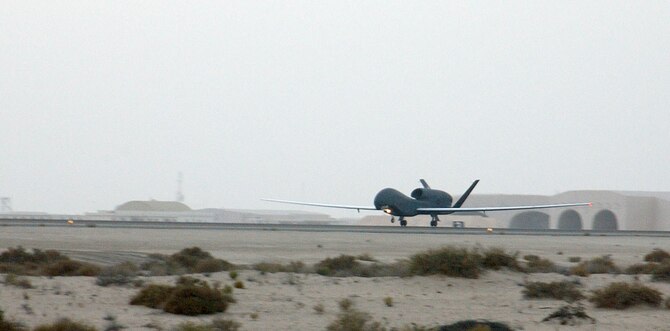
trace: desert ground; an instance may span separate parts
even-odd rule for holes
[[[357,309],[367,312],[384,326],[398,327],[412,323],[428,326],[443,325],[466,319],[482,319],[503,322],[517,330],[670,330],[670,309],[639,306],[624,310],[601,309],[584,300],[585,311],[597,322],[566,326],[541,320],[566,303],[559,300],[527,300],[522,295],[524,281],[580,280],[585,293],[616,281],[634,281],[634,275],[596,274],[586,277],[567,276],[556,273],[525,273],[508,270],[487,271],[478,280],[440,276],[386,277],[327,277],[316,274],[264,273],[254,270],[241,270],[238,278],[244,281],[246,289],[236,289],[234,294],[236,301],[225,313],[194,317],[174,315],[159,310],[127,304],[138,289],[131,286],[97,286],[94,277],[27,277],[34,286],[30,290],[0,284],[0,307],[8,317],[32,326],[64,317],[88,322],[103,331],[108,323],[104,318],[111,315],[129,330],[167,330],[185,321],[206,322],[217,316],[239,322],[242,330],[322,330],[337,317],[339,300],[350,298]],[[286,263],[297,260],[309,264],[342,254],[355,255],[368,254],[382,262],[392,262],[422,251],[448,245],[463,247],[499,247],[522,256],[531,254],[546,258],[561,266],[571,266],[568,257],[591,258],[609,254],[616,264],[623,267],[642,262],[644,256],[655,248],[670,249],[670,237],[604,236],[559,236],[410,234],[223,230],[147,229],[66,227],[7,227],[0,227],[0,249],[19,247],[58,250],[74,259],[104,265],[112,265],[123,261],[140,262],[150,253],[172,254],[186,247],[197,246],[217,257],[239,265],[249,265],[260,262]],[[639,281],[662,292],[665,298],[670,296],[670,283],[651,282],[648,275],[640,275]],[[214,283],[232,284],[228,271],[196,276]],[[145,283],[174,283],[175,276],[143,277]],[[387,297],[393,298],[393,306],[387,306],[383,300]],[[323,305],[323,313],[316,313],[316,305]]]

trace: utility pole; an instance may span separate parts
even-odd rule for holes
[[[182,186],[183,178],[182,172],[179,172],[178,174],[177,183],[178,189],[177,187],[176,199],[174,199],[178,202],[183,202],[184,200],[184,195],[182,190]]]

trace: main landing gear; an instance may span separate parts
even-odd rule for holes
[[[431,215],[431,219],[432,218],[430,222],[430,226],[433,227],[437,227],[438,222],[440,221],[437,215]]]
[[[405,227],[407,226],[407,222],[404,218],[404,216],[400,216],[402,217],[399,217],[399,222],[401,227]],[[391,221],[391,223],[394,223],[395,221],[395,217],[392,216]]]

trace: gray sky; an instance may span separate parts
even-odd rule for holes
[[[130,199],[175,199],[177,172],[183,171],[186,203],[193,207],[302,209],[258,201],[263,197],[349,204],[370,204],[377,190],[390,186],[407,193],[424,177],[433,186],[458,195],[477,177],[482,180],[475,193],[553,194],[568,190],[597,189],[668,191],[670,162],[670,1],[262,1],[1,1],[0,7],[0,196],[11,196],[15,210],[78,212],[110,209]],[[356,216],[355,212],[331,211],[334,216]]]

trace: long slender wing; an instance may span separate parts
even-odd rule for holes
[[[268,199],[260,199],[264,201],[283,203],[299,205],[316,206],[320,207],[337,208],[345,209],[364,210],[377,210],[377,208],[373,206],[363,206],[341,205],[332,204],[318,203],[307,202],[291,201],[286,200]]]
[[[479,211],[483,212],[492,211],[503,211],[518,210],[537,209],[558,208],[567,207],[586,206],[590,206],[593,204],[589,202],[590,203],[578,203],[558,204],[538,205],[518,206],[496,207],[482,207],[448,208],[418,208],[417,211],[424,212],[435,212],[439,213],[442,212],[446,213],[469,212],[475,212]]]

